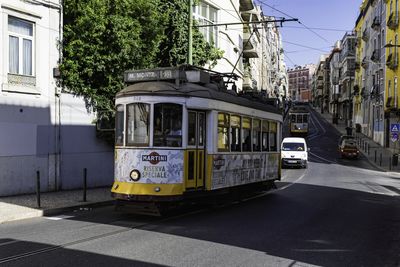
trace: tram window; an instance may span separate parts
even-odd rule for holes
[[[127,145],[134,145],[139,146],[148,145],[149,139],[149,109],[150,111],[149,104],[137,103],[127,105]]]
[[[182,143],[182,106],[177,104],[165,103],[160,104],[154,104],[154,124],[153,145],[156,146],[181,147]]]
[[[116,108],[116,119],[115,117],[116,123],[115,142],[115,143],[117,146],[121,146],[123,145],[124,133],[124,106],[122,105],[118,105]]]
[[[240,135],[241,117],[237,115],[232,115],[231,117],[230,124],[231,128],[230,129],[230,135],[231,147],[231,151],[240,152],[241,150],[241,139]]]
[[[303,121],[303,116],[300,114],[298,114],[297,117],[297,123],[302,123]]]
[[[303,115],[303,122],[306,123],[308,122],[308,115]]]
[[[197,145],[196,144],[196,113],[194,112],[189,112],[188,117],[188,145],[193,146]]]
[[[204,142],[205,128],[205,114],[203,113],[199,113],[199,130],[198,145],[200,146],[204,146]]]
[[[251,151],[251,118],[244,117],[242,120],[242,151]]]
[[[270,127],[269,132],[269,139],[270,151],[277,151],[277,123],[275,122],[270,122],[269,127]]]
[[[290,115],[291,121],[292,123],[296,123],[296,114],[292,114]]]
[[[230,116],[227,114],[223,113],[219,113],[218,116],[218,151],[229,151],[229,134],[228,136],[229,128],[229,124]]]
[[[262,121],[262,128],[261,126],[262,132],[262,151],[269,151],[269,122],[267,121]]]
[[[260,147],[261,131],[261,121],[257,119],[254,119],[253,122],[253,130],[252,134],[253,138],[253,151],[260,151],[261,145]]]

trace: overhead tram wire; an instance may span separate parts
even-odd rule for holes
[[[192,26],[198,28],[207,27],[223,26],[234,25],[244,25],[253,24],[270,23],[281,22],[279,23],[294,21],[298,21],[298,19],[293,17],[289,19],[284,18],[282,19],[266,20],[247,22],[242,22],[228,23],[210,24],[198,25],[194,25]],[[235,69],[236,69],[237,65],[243,54],[243,50],[242,50],[235,64],[231,73],[231,76],[228,81],[229,82],[234,73]],[[252,32],[247,41],[244,47],[250,42],[252,36],[257,29],[257,27],[255,27]]]
[[[293,17],[286,13],[280,10],[279,10],[272,6],[267,4],[263,1],[259,0],[256,0],[263,5],[264,5],[284,15],[288,17],[293,18]],[[298,19],[298,23],[308,30],[310,31],[326,42],[329,43],[329,41],[325,38],[319,34],[317,33],[307,26],[300,21]]]
[[[320,49],[308,46],[295,43],[287,41],[283,41],[281,42],[286,43],[294,45],[301,47],[307,48],[313,50],[325,53],[329,52],[330,51],[325,51]]]

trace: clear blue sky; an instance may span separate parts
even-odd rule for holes
[[[294,65],[302,65],[310,63],[317,63],[321,54],[329,53],[337,40],[341,40],[346,31],[353,30],[359,11],[362,0],[255,0],[256,4],[262,5],[264,14],[279,17],[292,18],[290,17],[298,18],[300,22],[311,30],[306,29],[300,24],[296,22],[284,22],[283,28],[279,28],[282,36],[283,45],[285,53],[285,60],[287,67],[294,67]],[[280,11],[286,14],[279,13]]]

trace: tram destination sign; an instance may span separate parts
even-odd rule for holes
[[[144,81],[170,80],[182,78],[180,76],[181,72],[176,68],[164,68],[162,69],[140,70],[136,70],[126,71],[124,75],[124,80],[128,83]]]

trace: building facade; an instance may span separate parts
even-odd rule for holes
[[[312,85],[312,76],[315,70],[315,64],[308,64],[304,66],[298,66],[287,71],[289,80],[289,87],[288,89],[290,101],[307,102],[311,101],[312,97],[311,87]]]
[[[98,186],[111,185],[113,178],[113,148],[97,141],[93,114],[87,112],[83,100],[63,92],[57,85],[57,69],[61,54],[57,43],[62,39],[62,7],[59,0],[42,1],[0,0],[0,52],[0,167],[0,196],[35,192],[37,172],[39,173],[42,191],[82,188],[82,177],[83,169],[88,168],[88,186]]]

